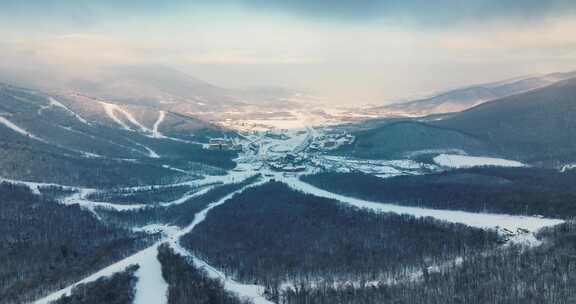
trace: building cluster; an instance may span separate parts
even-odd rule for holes
[[[230,151],[238,151],[242,150],[242,146],[238,144],[235,144],[232,140],[224,138],[213,138],[209,140],[208,148],[211,150]]]
[[[306,161],[305,157],[291,153],[287,153],[287,154],[281,157],[275,159],[268,162],[269,167],[273,170],[277,171],[288,172],[298,172],[306,170],[305,161]]]
[[[354,141],[354,136],[350,134],[342,133],[336,133],[334,134],[328,134],[316,137],[314,142],[310,145],[310,149],[315,150],[332,150],[337,148],[343,145],[350,144]]]

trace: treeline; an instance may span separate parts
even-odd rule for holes
[[[143,209],[133,210],[118,211],[106,209],[97,209],[97,211],[105,221],[111,224],[129,227],[137,227],[159,223],[184,227],[188,225],[194,220],[195,214],[202,210],[209,204],[215,202],[229,194],[257,181],[261,176],[254,176],[241,182],[223,185],[214,188],[202,195],[194,197],[181,204],[164,207],[160,206],[151,206]]]
[[[279,295],[279,284],[285,281],[297,282],[303,279],[313,280],[349,280],[353,281],[391,279],[410,276],[415,272],[457,257],[471,254],[493,247],[500,242],[497,233],[439,221],[429,218],[416,218],[411,216],[388,213],[376,213],[345,206],[335,201],[297,192],[278,182],[272,182],[256,188],[249,189],[235,196],[226,204],[212,210],[210,216],[190,234],[182,238],[182,244],[216,267],[244,282],[257,282],[266,286],[271,297],[277,299]]]
[[[576,239],[576,226],[573,222],[549,229],[539,236],[545,240],[544,245],[528,249],[516,246],[506,246],[486,256],[465,256],[462,265],[451,264],[426,277],[421,281],[407,282],[393,285],[361,286],[342,285],[338,286],[314,286],[305,283],[284,293],[280,304],[305,304],[309,303],[322,304],[355,304],[359,303],[368,304],[393,303],[412,304],[483,304],[488,303],[511,304],[563,304],[576,303]]]
[[[576,215],[576,173],[572,172],[563,173],[553,170],[537,168],[508,168],[487,167],[481,168],[462,169],[433,174],[414,176],[401,176],[384,179],[361,173],[338,173],[328,172],[301,177],[303,181],[332,192],[373,201],[441,209],[452,209],[476,212],[485,212],[524,215],[539,215],[558,218],[568,218]]]
[[[162,274],[165,280],[169,284],[168,297],[168,304],[187,304],[191,303],[200,304],[249,304],[249,301],[239,299],[236,295],[232,294],[224,289],[221,281],[209,278],[204,271],[196,268],[188,258],[175,254],[170,247],[165,244],[159,247],[158,254],[158,259],[162,265]]]
[[[0,187],[0,298],[3,304],[30,302],[49,292],[66,286],[99,269],[104,267],[153,242],[158,236],[132,233],[125,230],[105,226],[91,214],[77,206],[65,206],[32,194],[30,190],[26,187],[2,183]]]
[[[64,296],[52,303],[55,304],[132,304],[134,299],[135,293],[134,288],[138,280],[134,274],[138,269],[137,265],[129,266],[125,271],[114,274],[110,277],[104,277],[92,282],[85,284],[81,284],[73,288],[70,296]]]

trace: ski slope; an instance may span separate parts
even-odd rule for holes
[[[90,125],[90,123],[85,119],[79,115],[75,112],[71,110],[63,104],[57,100],[52,97],[49,97],[49,107],[57,107],[62,109],[69,114],[74,117],[79,121],[85,124]]]
[[[171,248],[178,254],[184,257],[187,257],[191,259],[194,266],[205,271],[209,278],[219,280],[223,283],[224,289],[236,295],[242,299],[248,299],[254,304],[275,304],[261,295],[264,293],[265,288],[260,285],[240,283],[228,277],[223,273],[197,257],[181,246],[178,241],[170,242]]]
[[[34,304],[47,304],[59,299],[63,296],[69,296],[71,293],[73,288],[78,285],[93,282],[103,277],[109,277],[119,272],[123,271],[128,267],[134,265],[140,265],[150,262],[150,257],[156,255],[159,243],[156,244],[141,251],[109,266],[67,287],[53,293],[34,302]],[[138,273],[139,278],[144,277],[155,272],[148,269],[146,273]],[[145,304],[162,304],[166,303],[166,298],[164,295],[160,301],[161,302],[149,302]],[[141,283],[141,279],[136,287],[136,291],[145,287],[140,285]],[[163,289],[165,287],[160,283],[159,289]],[[152,290],[160,291],[161,295],[163,290],[160,290],[155,288]],[[153,297],[153,299],[157,299],[157,297]]]
[[[162,275],[162,268],[161,264],[157,258],[157,246],[153,246],[151,250],[145,250],[138,262],[139,268],[136,273],[138,281],[135,287],[135,296],[133,304],[167,304],[168,287],[169,288],[168,284],[164,279]]]
[[[135,131],[130,127],[121,119],[115,113],[121,113],[124,117],[126,119],[133,125],[139,128],[141,132],[148,133],[153,133],[152,130],[148,129],[137,120],[134,117],[131,113],[123,109],[119,105],[104,102],[100,102],[109,118],[110,118],[124,129],[128,131]]]
[[[15,124],[6,118],[2,116],[0,116],[0,124],[2,124],[12,130],[26,137],[28,137],[42,142],[46,142],[44,140],[36,136],[24,129]]]
[[[100,102],[109,118],[110,118],[119,125],[125,130],[130,131],[132,131],[132,129],[120,119],[116,116],[115,112],[120,108],[116,105],[108,103],[102,102]]]
[[[380,212],[391,212],[399,214],[406,214],[418,217],[430,217],[448,222],[464,224],[473,227],[485,229],[493,229],[495,228],[506,229],[513,232],[520,230],[526,230],[533,233],[545,227],[552,226],[563,223],[563,220],[524,216],[518,216],[501,214],[477,213],[462,211],[421,208],[374,202],[359,199],[341,195],[326,191],[303,182],[298,179],[299,178],[283,178],[282,181],[295,190],[321,197],[332,199],[360,208],[368,209]]]
[[[159,111],[159,116],[156,122],[154,123],[152,132],[152,136],[155,138],[164,138],[164,136],[161,132],[160,134],[159,128],[162,123],[164,120],[166,115],[165,111]]]

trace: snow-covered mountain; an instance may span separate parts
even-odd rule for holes
[[[575,250],[571,246],[565,251],[540,252],[540,231],[544,229],[554,237],[545,242],[556,242],[573,231],[564,221],[575,214],[572,172],[528,167],[522,162],[502,159],[483,138],[424,121],[411,120],[391,122],[383,128],[369,128],[362,133],[349,134],[344,126],[320,126],[316,124],[324,114],[307,108],[283,109],[274,113],[260,111],[250,117],[238,111],[238,124],[274,122],[276,127],[261,130],[249,128],[240,135],[184,113],[171,111],[159,103],[150,104],[93,96],[69,90],[40,91],[2,85],[0,91],[0,245],[0,297],[3,303],[62,304],[66,303],[187,304],[192,299],[201,303],[242,304],[311,303],[316,299],[347,298],[351,286],[372,304],[388,298],[406,303],[406,288],[414,289],[409,298],[429,290],[429,281],[442,274],[438,287],[452,298],[453,287],[443,285],[460,279],[462,262],[484,270],[494,266],[493,254],[519,255],[518,245],[531,257],[560,260]],[[533,110],[550,101],[572,116],[573,83],[565,82],[519,95],[526,99],[531,111],[516,111],[533,116]],[[537,261],[530,282],[543,271],[552,272],[538,283],[562,282],[571,275],[570,268]],[[527,284],[513,258],[506,259],[507,285]],[[466,150],[496,154],[492,158],[457,155]],[[479,269],[461,281],[473,282]],[[426,151],[434,157],[423,157],[414,151]],[[506,100],[492,102],[501,106],[515,101]],[[473,294],[476,289],[464,287],[467,294]],[[536,120],[547,128],[549,120]],[[347,303],[357,303],[355,294]],[[496,274],[504,265],[489,271]],[[428,303],[423,295],[418,303]],[[464,114],[493,104],[488,103]],[[457,146],[450,152],[445,147]]]
[[[526,77],[503,81],[470,86],[445,92],[428,98],[407,102],[371,108],[367,111],[377,113],[381,116],[423,116],[441,113],[459,112],[489,101],[524,92],[544,87],[569,78],[576,76],[576,72],[570,72],[568,73],[556,73],[537,76]]]
[[[136,184],[142,179],[176,177],[183,174],[179,171],[191,166],[208,167],[231,167],[233,154],[229,155],[206,151],[203,147],[213,137],[235,136],[234,132],[226,130],[196,118],[151,107],[130,105],[120,105],[104,99],[98,99],[71,92],[44,92],[0,84],[0,122],[1,146],[0,177],[34,181],[65,182],[69,184],[127,183]],[[86,174],[97,166],[104,174]],[[161,157],[172,158],[166,163],[157,163]],[[153,173],[133,176],[133,172],[151,172],[157,170]]]

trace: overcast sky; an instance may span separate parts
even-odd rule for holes
[[[0,5],[0,68],[11,67],[28,68],[45,64],[59,65],[73,72],[96,65],[121,64],[164,64],[180,69],[196,77],[219,85],[231,87],[270,85],[309,89],[331,100],[351,103],[382,102],[403,99],[457,86],[502,79],[523,75],[576,69],[576,1],[572,0],[251,0],[197,0],[193,1],[115,0],[1,0]]]

